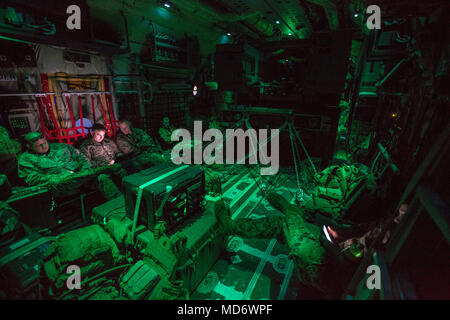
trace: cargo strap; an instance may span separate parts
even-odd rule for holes
[[[188,165],[183,165],[162,175],[143,184],[138,187],[138,193],[135,207],[133,221],[132,232],[131,236],[133,244],[134,244],[134,237],[140,206],[140,205],[142,198],[143,190],[150,185],[151,185],[168,177],[188,167]]]

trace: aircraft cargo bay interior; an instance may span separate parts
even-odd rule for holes
[[[449,149],[449,62],[448,1],[284,0],[27,0],[5,0],[0,6],[0,300],[416,300],[449,299],[450,268]]]

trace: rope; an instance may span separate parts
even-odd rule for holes
[[[296,136],[299,141],[301,146],[307,157],[307,158],[311,165],[316,175],[317,173],[317,171],[306,149],[306,148],[303,143],[297,131],[292,126],[292,124],[290,124],[290,126],[294,132]]]
[[[374,169],[378,160],[378,159],[381,154],[381,152],[378,152],[377,155],[374,160],[370,171],[371,174],[374,174]]]
[[[301,161],[299,148],[294,138],[294,142],[295,154],[296,155],[298,160],[297,160],[299,168],[299,174],[300,178],[299,178],[303,183],[302,170],[302,165]]]

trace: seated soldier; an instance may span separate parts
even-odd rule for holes
[[[20,178],[24,179],[25,183],[31,186],[40,185],[45,185],[52,189],[56,197],[72,195],[79,191],[81,186],[91,186],[93,181],[97,181],[97,186],[107,200],[113,199],[121,194],[119,190],[109,174],[104,173],[96,175],[99,171],[90,170],[90,166],[88,160],[77,150],[72,146],[60,143],[48,143],[45,137],[39,132],[30,132],[25,137],[26,146],[28,150],[21,155],[18,160],[18,174]]]
[[[81,153],[88,159],[92,168],[95,168],[108,165],[113,165],[115,162],[117,157],[121,156],[122,154],[114,141],[105,137],[106,129],[102,124],[94,124],[91,129],[91,136],[85,141],[81,144],[80,149]]]
[[[5,127],[0,126],[0,173],[5,174],[12,183],[16,185],[20,183],[17,178],[17,162],[16,157],[20,154],[21,150],[21,145],[19,141],[10,139],[9,135]]]
[[[165,161],[162,155],[161,156],[162,150],[154,142],[152,138],[142,129],[132,127],[131,122],[127,120],[120,120],[119,123],[120,132],[117,136],[116,142],[119,149],[124,155],[129,155],[133,157],[132,161],[134,166],[139,170],[141,170],[151,166],[160,164]]]
[[[315,186],[310,199],[303,204],[304,208],[308,211],[313,212],[319,212],[323,215],[341,223],[348,223],[353,224],[363,222],[364,219],[369,220],[373,218],[373,214],[377,215],[377,212],[370,213],[371,209],[377,207],[379,212],[380,208],[380,186],[378,186],[374,176],[369,171],[367,167],[359,164],[353,165],[333,165],[314,175]],[[364,212],[364,215],[360,215],[359,212]]]
[[[212,129],[216,129],[221,130],[221,128],[218,123],[215,115],[212,115],[209,119],[209,128]]]
[[[170,123],[169,119],[168,117],[164,117],[162,121],[162,124],[158,131],[161,141],[162,145],[164,149],[168,149],[175,143],[171,141],[171,137],[172,133],[175,129]]]

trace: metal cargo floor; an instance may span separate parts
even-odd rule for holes
[[[294,266],[292,260],[288,259],[288,249],[286,245],[280,243],[275,239],[248,239],[230,235],[225,252],[212,268],[191,296],[191,299],[201,300],[208,299],[221,300],[296,299],[299,288],[299,284],[293,273]],[[224,173],[221,181],[225,181],[223,191],[223,197],[230,206],[233,220],[245,218],[258,218],[271,215],[282,215],[279,211],[271,207],[267,200],[263,199],[259,188],[268,187],[269,179],[275,179],[275,177],[261,177],[243,167],[233,174],[233,178]],[[295,178],[291,173],[278,173],[277,178],[277,191],[287,199],[295,200],[296,189]]]

